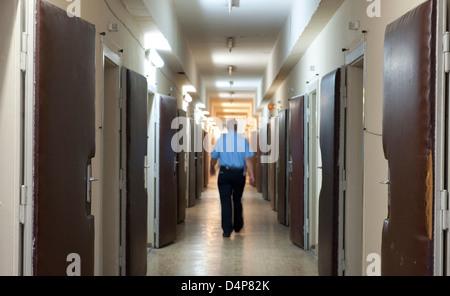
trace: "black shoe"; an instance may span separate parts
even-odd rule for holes
[[[224,231],[223,236],[223,237],[228,238],[231,236],[231,233],[225,233]]]
[[[234,230],[236,233],[240,233],[240,231],[241,231],[243,227],[239,228],[238,228]]]

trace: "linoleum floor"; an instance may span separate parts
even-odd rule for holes
[[[289,238],[289,228],[277,222],[277,213],[271,209],[270,202],[263,200],[261,194],[253,187],[247,184],[243,197],[244,217],[244,228],[239,234],[233,233],[230,238],[222,238],[220,200],[216,180],[211,180],[207,189],[197,201],[196,206],[187,209],[185,222],[178,225],[177,234],[177,241],[170,245],[160,249],[150,249],[148,256],[148,276],[318,276],[317,261],[311,253],[304,251],[292,243]]]

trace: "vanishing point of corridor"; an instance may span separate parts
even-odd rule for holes
[[[217,186],[217,179],[213,178],[194,208],[187,209],[186,221],[178,225],[177,242],[161,249],[150,249],[148,257],[148,276],[316,276],[318,272],[316,259],[309,253],[294,245],[289,239],[289,228],[277,222],[276,212],[271,209],[270,202],[263,200],[260,193],[253,187],[247,184],[243,199],[245,227],[239,234],[233,233],[231,238],[222,238],[220,201]]]

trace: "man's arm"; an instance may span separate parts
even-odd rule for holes
[[[255,179],[253,169],[253,157],[251,158],[246,158],[245,162],[248,169],[248,170],[250,177],[250,184],[254,184],[255,183]]]
[[[211,158],[210,165],[210,172],[211,176],[215,176],[216,172],[215,167],[218,161],[217,159]]]

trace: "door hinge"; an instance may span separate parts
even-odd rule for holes
[[[27,62],[28,44],[28,34],[24,32],[22,32],[21,39],[21,44],[20,63],[20,67],[21,71],[25,72],[27,69]]]
[[[310,227],[309,224],[309,219],[306,219],[305,222],[304,228],[304,232],[307,234],[309,234],[310,230],[309,232]]]
[[[342,190],[345,191],[347,190],[347,186],[346,171],[344,168],[342,171]]]
[[[119,189],[122,190],[124,189],[124,171],[125,170],[121,169],[119,171]]]
[[[124,250],[123,246],[120,246],[119,249],[119,266],[122,267],[124,266]]]
[[[344,108],[347,109],[348,94],[347,85],[344,86],[343,94],[343,98]]]
[[[445,73],[449,73],[450,71],[450,32],[445,32],[442,39],[443,41],[443,45],[444,63],[444,67]]]
[[[340,251],[340,268],[343,274],[346,269],[346,264],[345,251],[346,250],[342,249]]]
[[[449,230],[450,226],[450,220],[449,201],[449,194],[447,190],[443,190],[442,192],[441,190],[441,203],[442,223],[442,230]]]
[[[20,189],[20,196],[19,215],[19,223],[23,225],[25,224],[25,209],[28,204],[27,187],[28,186],[22,185]]]

